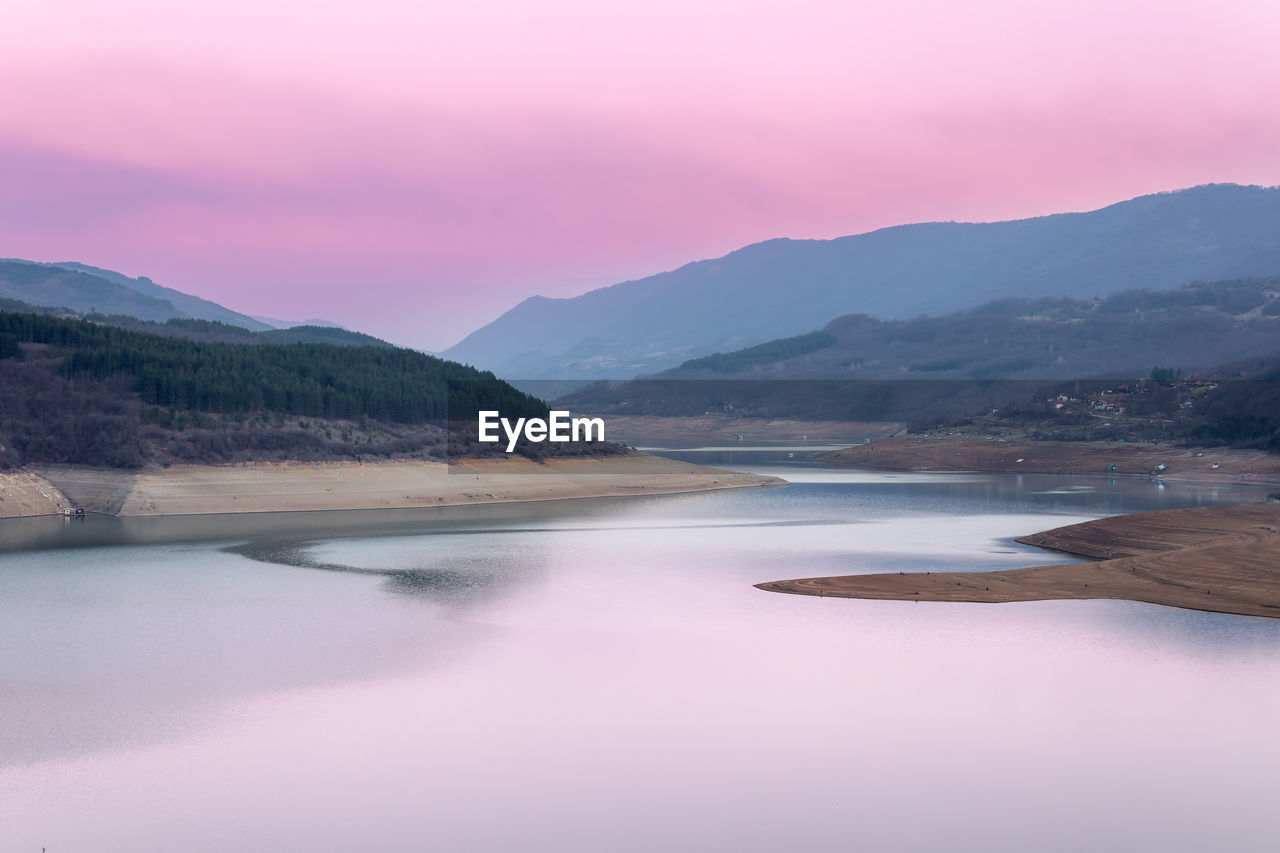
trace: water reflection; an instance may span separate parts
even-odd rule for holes
[[[1270,658],[1280,649],[1280,619],[1214,613],[1133,602],[1109,602],[1110,606],[1097,608],[1094,612],[1107,631],[1129,643],[1141,645],[1151,656],[1195,657],[1207,663],[1234,664],[1260,656]]]
[[[1066,558],[1013,543],[1010,537],[1124,508],[1155,508],[1246,496],[1106,480],[874,477],[811,469],[788,471],[788,488],[534,506],[467,508],[457,514],[298,514],[285,518],[121,522],[101,545],[0,555],[0,763],[5,767],[0,849],[188,849],[193,838],[215,850],[419,848],[490,850],[1207,849],[1262,849],[1274,834],[1273,780],[1280,744],[1271,734],[1280,704],[1280,622],[1100,600],[979,605],[822,599],[761,593],[750,584],[779,577],[858,571],[1006,568]],[[166,538],[187,531],[203,543],[126,545],[127,536]]]
[[[461,523],[481,524],[556,518],[577,513],[605,511],[614,498],[394,509],[217,514],[183,516],[121,517],[90,514],[84,519],[67,523],[62,517],[48,516],[0,520],[0,550],[34,550],[184,542],[205,542],[289,535],[298,536],[387,535],[453,527]]]
[[[417,600],[410,607],[378,592],[377,580],[354,574],[325,574],[277,565],[271,569],[207,546],[154,545],[0,555],[0,711],[0,766],[97,754],[180,740],[206,728],[248,697],[336,682],[363,682],[458,659],[478,635],[476,626],[433,617]]]
[[[384,577],[383,590],[395,594],[415,597],[454,607],[472,605],[483,599],[503,594],[518,585],[531,582],[543,573],[536,560],[536,553],[526,553],[520,561],[503,561],[461,554],[423,566],[387,568],[368,567],[318,560],[313,553],[314,543],[302,542],[284,543],[267,541],[224,547],[225,552],[239,555],[255,561],[299,568]]]

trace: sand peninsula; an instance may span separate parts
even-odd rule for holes
[[[1032,473],[1147,477],[1160,465],[1166,465],[1164,480],[1265,485],[1280,485],[1280,455],[1263,451],[1219,448],[1185,448],[1162,445],[1113,442],[1079,442],[982,440],[967,436],[924,436],[887,439],[820,454],[816,458],[824,463],[844,467],[902,471]]]
[[[987,603],[1057,599],[1124,599],[1207,611],[1280,618],[1280,503],[1266,503],[1167,510],[1112,517],[1063,527],[1019,538],[1019,542],[1094,559],[1099,562],[1052,565],[992,572],[877,574],[775,581],[756,585],[763,590],[798,594],[873,599],[982,602]]]
[[[180,465],[132,470],[45,465],[0,473],[0,518],[52,514],[69,505],[112,516],[152,516],[426,507],[615,496],[666,494],[784,484],[780,478],[724,471],[633,452],[621,457],[555,459],[537,463],[521,457],[484,459],[452,463],[413,460],[370,462],[258,462],[211,466]]]

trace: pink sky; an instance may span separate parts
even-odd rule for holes
[[[910,221],[1001,219],[1097,207],[1135,195],[1210,182],[1280,184],[1280,5],[1259,2],[901,2],[588,2],[584,0],[473,3],[117,0],[7,0],[0,30],[0,256],[81,261],[151,278],[245,312],[290,318],[323,317],[406,344],[439,350],[533,293],[561,296],[670,268],[774,236],[832,237]]]

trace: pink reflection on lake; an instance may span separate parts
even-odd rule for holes
[[[990,496],[921,489],[907,496],[873,484],[820,484],[777,494],[710,495],[621,505],[606,513],[466,534],[345,539],[305,545],[308,560],[393,574],[320,571],[255,560],[209,546],[103,549],[92,569],[57,568],[57,555],[11,555],[0,560],[0,585],[46,617],[44,624],[128,646],[123,660],[101,650],[93,672],[5,668],[8,695],[89,696],[117,710],[120,737],[65,755],[48,750],[49,731],[15,741],[30,754],[4,765],[4,849],[265,850],[438,849],[442,850],[1257,849],[1278,829],[1272,802],[1280,741],[1270,735],[1279,706],[1280,623],[1113,602],[1054,602],[985,606],[814,599],[761,593],[749,583],[841,563],[866,571],[900,560],[937,570],[970,561],[1003,567],[1056,558],[1008,543],[1009,536],[1087,516],[1087,505],[1051,503],[1039,515],[1011,498],[1008,515],[983,510]],[[67,737],[95,715],[88,705],[52,719]],[[148,619],[166,611],[176,623],[137,640]],[[111,696],[126,687],[151,701],[130,709]],[[171,721],[152,736],[123,737],[133,725],[152,731],[157,714]],[[36,635],[27,649],[36,659],[59,646]],[[64,638],[65,659],[88,654]]]

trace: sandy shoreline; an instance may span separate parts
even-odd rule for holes
[[[913,437],[883,440],[822,454],[816,457],[827,464],[883,470],[953,472],[1033,473],[1146,477],[1160,464],[1168,466],[1162,477],[1170,481],[1267,485],[1280,485],[1280,455],[1257,451],[1210,448],[1194,449],[1124,443],[1020,442],[982,441],[967,437]]]
[[[1215,612],[1280,618],[1280,503],[1266,503],[1167,510],[1112,517],[1020,537],[1017,541],[1080,556],[1095,558],[1101,562],[1053,565],[991,572],[880,574],[787,580],[757,584],[761,590],[798,594],[872,599],[980,602],[987,603],[1057,599],[1124,599]]]
[[[77,505],[89,511],[122,517],[424,507],[632,495],[663,494],[782,484],[781,479],[718,470],[641,454],[618,458],[553,460],[541,465],[522,458],[477,461],[449,466],[439,462],[401,461],[362,463],[255,463],[221,466],[179,466],[133,471],[75,466],[40,466],[0,473],[0,518],[56,514],[62,506]]]

